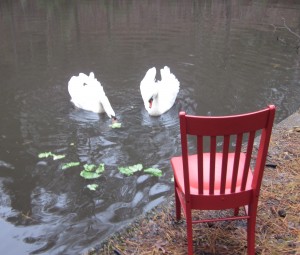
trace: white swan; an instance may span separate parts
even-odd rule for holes
[[[172,107],[175,102],[178,92],[179,92],[180,84],[175,75],[171,73],[169,67],[165,66],[164,68],[160,70],[161,77],[161,81],[156,81],[156,68],[154,67],[149,69],[140,84],[140,89],[142,98],[146,109],[151,116],[158,116],[166,112]]]
[[[93,72],[91,72],[88,77],[85,73],[79,73],[79,76],[72,76],[68,83],[68,90],[71,97],[71,102],[77,107],[85,110],[90,111],[97,113],[101,113],[105,112],[108,116],[110,118],[114,121],[116,118],[115,113],[105,93],[103,88],[100,83],[95,77]]]

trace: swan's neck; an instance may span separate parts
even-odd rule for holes
[[[151,108],[149,106],[149,111],[148,109],[149,114],[153,116],[157,116],[161,114],[159,99],[159,97],[157,94],[154,98],[154,96],[152,97]]]
[[[106,95],[104,94],[105,95],[101,95],[101,99],[100,101],[102,106],[104,110],[110,119],[111,118],[115,118],[115,113]]]

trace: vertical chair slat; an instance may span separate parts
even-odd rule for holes
[[[210,143],[210,170],[209,187],[209,194],[214,194],[215,178],[215,169],[216,151],[216,136],[211,136]]]
[[[204,187],[203,186],[204,177],[203,174],[203,136],[197,136],[197,150],[198,158],[197,156],[198,162],[198,194],[203,194]]]
[[[227,170],[228,158],[229,148],[230,136],[228,135],[226,136],[224,136],[223,143],[223,149],[222,162],[221,179],[220,194],[224,194],[225,192],[226,182]]]
[[[237,134],[236,143],[235,153],[234,158],[233,170],[231,186],[231,191],[232,193],[236,191],[236,187],[237,177],[239,165],[240,156],[242,144],[243,133],[239,133],[241,134]]]
[[[254,141],[255,137],[255,131],[253,131],[249,133],[248,141],[247,143],[247,147],[245,163],[243,171],[242,182],[241,187],[241,191],[244,191],[246,186],[248,176],[248,172],[250,167],[251,158],[253,150]]]
[[[182,155],[183,155],[182,159],[182,163],[184,171],[183,170],[184,179],[185,193],[186,197],[186,201],[189,201],[190,199],[190,190],[189,173],[188,168],[189,170],[188,151],[188,146],[187,129],[187,125],[185,115],[184,113],[180,113],[180,122],[181,130],[180,128],[181,134],[181,139]]]

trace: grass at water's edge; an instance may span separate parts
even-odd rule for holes
[[[272,135],[270,146],[270,157],[268,161],[274,163],[277,167],[265,167],[264,179],[261,190],[259,206],[257,215],[256,234],[256,254],[267,255],[281,255],[300,254],[300,133],[298,128],[290,130],[284,130]],[[187,245],[185,221],[175,222],[174,198],[170,198],[167,202],[138,219],[119,234],[113,236],[99,247],[89,251],[87,255],[102,255],[119,254],[123,255],[178,254],[187,254]],[[233,255],[246,254],[247,250],[246,235],[246,221],[235,221],[233,222],[221,222],[209,224],[199,224],[193,225],[194,249],[195,254],[208,255],[216,254]],[[201,217],[202,213],[197,212],[193,217]]]

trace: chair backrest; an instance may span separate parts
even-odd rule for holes
[[[225,194],[227,173],[227,165],[229,154],[233,155],[233,162],[232,177],[230,191],[232,193],[245,190],[247,181],[249,168],[252,163],[251,157],[254,157],[254,142],[257,135],[260,135],[260,140],[253,168],[253,174],[252,187],[258,195],[264,170],[275,113],[275,106],[271,105],[264,109],[254,112],[244,114],[228,116],[219,116],[215,117],[209,116],[198,116],[188,115],[184,112],[180,112],[180,123],[184,178],[185,194],[190,195],[190,184],[188,159],[189,151],[189,136],[195,136],[197,141],[196,150],[197,148],[198,174],[198,194],[204,194],[203,174],[203,157],[204,153],[209,152],[210,159],[209,160],[209,194],[213,195],[215,191],[215,170],[217,150],[218,145],[222,144],[220,153],[222,157],[221,170],[221,179],[219,184],[219,194]],[[239,185],[239,190],[236,190],[237,184],[236,182],[238,173],[240,158],[245,157],[242,161],[244,162],[242,179],[242,183]],[[209,150],[207,151],[203,144],[205,137],[209,137]],[[231,148],[232,141],[234,141],[234,149]],[[220,139],[222,141],[217,143]]]

